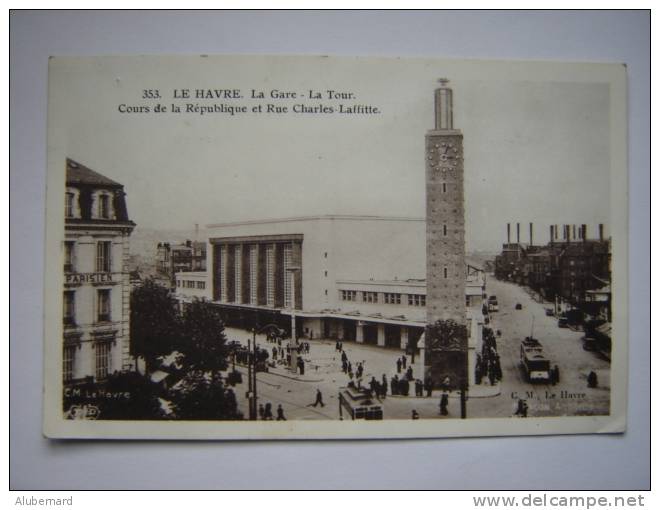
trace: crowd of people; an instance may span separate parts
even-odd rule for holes
[[[476,356],[475,371],[475,384],[481,384],[484,377],[487,379],[491,386],[494,386],[497,382],[502,380],[502,371],[500,361],[500,357],[497,350],[497,344],[495,335],[491,328],[484,328],[483,337],[482,352]]]

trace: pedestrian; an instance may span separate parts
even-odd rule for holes
[[[448,415],[448,408],[447,410],[448,404],[448,394],[445,392],[443,392],[440,402],[440,413],[443,417]]]
[[[415,393],[417,397],[423,397],[423,384],[421,380],[417,379],[416,378],[415,385]]]
[[[386,397],[388,385],[387,378],[385,374],[383,374],[382,376],[381,389],[383,398],[384,397]]]
[[[344,361],[343,359],[342,364],[342,369],[343,373],[347,373],[348,369],[348,365],[345,359]]]
[[[266,403],[264,410],[264,420],[273,420],[272,408],[272,404],[270,403]]]
[[[298,367],[300,374],[300,375],[304,375],[305,371],[305,365],[304,361],[302,357],[298,358]]]
[[[339,341],[337,341],[335,346],[335,350],[338,351],[340,351],[340,346]]]
[[[398,358],[396,362],[397,369],[397,373],[401,373],[402,363],[401,358]]]
[[[277,421],[286,421],[286,418],[285,418],[283,409],[281,404],[278,404],[277,411]]]
[[[414,379],[413,374],[413,368],[409,366],[406,372],[406,378],[410,381],[412,381]]]
[[[415,420],[419,419],[419,414],[414,408],[411,413],[411,417],[414,421]]]
[[[391,390],[391,395],[398,395],[398,376],[395,374],[391,380],[390,382]]]
[[[341,358],[343,362],[348,362],[348,359],[345,351],[342,350]]]
[[[405,355],[404,356],[403,354],[401,358],[402,364],[402,368],[406,369],[407,359]]]
[[[349,360],[348,365],[348,369],[349,373],[353,374],[352,364]]]
[[[410,385],[409,380],[406,378],[402,378],[399,382],[400,392],[403,396],[407,396],[409,395]]]
[[[432,380],[430,376],[426,376],[424,383],[424,388],[426,391],[427,397],[431,397],[432,395],[433,384]]]
[[[272,352],[274,361],[275,359],[276,361],[277,357],[278,352],[276,347],[273,347]]]
[[[263,420],[264,419],[265,411],[263,404],[259,404],[258,413],[261,420]]]
[[[322,406],[320,407],[324,407],[324,406],[322,393],[319,388],[318,390],[317,388],[316,399],[313,405],[315,407],[319,404]]]
[[[591,388],[596,388],[598,385],[598,379],[597,374],[593,371],[591,371],[588,376],[587,379],[588,387]]]
[[[372,378],[369,383],[369,386],[371,391],[374,396],[378,396],[378,383],[373,375]]]
[[[362,363],[358,363],[357,367],[356,376],[359,379],[361,379],[363,374],[363,367]]]

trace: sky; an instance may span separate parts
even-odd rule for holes
[[[528,224],[533,221],[535,242],[547,242],[549,224],[587,224],[592,237],[599,223],[610,224],[611,118],[611,89],[601,65],[592,73],[583,65],[475,62],[416,59],[217,57],[110,57],[102,59],[51,59],[49,111],[49,172],[68,156],[125,185],[130,218],[143,228],[193,230],[193,225],[323,214],[355,214],[423,217],[425,213],[425,177],[424,136],[434,123],[433,93],[439,77],[448,77],[454,92],[454,127],[464,134],[466,227],[466,249],[496,251],[506,239],[506,224],[520,222],[523,242],[528,241]],[[379,109],[379,114],[295,114],[290,111],[295,104],[337,108],[358,105]],[[243,106],[249,111],[242,115],[185,113],[185,104]],[[242,99],[195,99],[195,89],[238,89]],[[154,106],[159,103],[170,109],[173,103],[183,108],[184,113],[154,113]],[[150,113],[120,113],[120,105],[150,107]],[[295,98],[269,99],[272,90],[297,94]],[[264,113],[268,104],[289,109],[286,114]],[[174,90],[190,89],[191,99],[173,98]],[[142,98],[145,90],[158,90],[160,99]],[[329,90],[354,95],[348,99],[329,97]],[[266,99],[252,99],[252,90],[265,92]],[[310,99],[310,90],[321,93],[322,99]],[[262,113],[251,113],[261,104]]]

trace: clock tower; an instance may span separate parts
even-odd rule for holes
[[[452,89],[448,87],[448,80],[441,78],[440,87],[435,90],[435,127],[427,132],[425,152],[426,170],[426,236],[427,324],[433,325],[439,320],[452,327],[466,328],[465,281],[465,238],[463,133],[453,127],[453,104]],[[445,334],[433,338],[428,329],[425,338],[425,377],[430,376],[437,387],[448,382],[452,389],[465,388],[467,384],[467,339]]]

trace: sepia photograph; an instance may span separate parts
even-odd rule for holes
[[[243,439],[437,437],[622,432],[626,425],[628,292],[627,270],[626,70],[623,65],[349,57],[202,56],[52,57],[49,66],[45,313],[44,433],[50,438]]]

